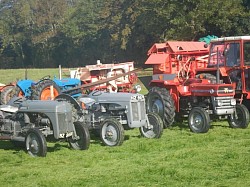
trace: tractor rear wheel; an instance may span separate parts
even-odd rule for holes
[[[100,136],[103,143],[108,146],[118,146],[122,144],[124,140],[124,129],[121,123],[115,119],[113,119],[112,118],[104,121],[101,125]]]
[[[149,112],[153,112],[159,114],[159,115],[162,119],[163,120],[164,128],[170,127],[173,124],[175,116],[175,107],[173,99],[168,90],[164,88],[157,87],[153,87],[149,92],[147,96],[146,104],[147,106],[147,111]]]
[[[23,91],[22,91],[20,87],[16,86],[14,92],[14,96],[21,97],[25,97],[25,95]]]
[[[190,112],[188,118],[188,122],[190,130],[195,133],[204,133],[208,132],[208,131],[210,127],[210,119],[209,115],[203,108],[199,107],[194,107]]]
[[[39,82],[35,85],[32,87],[32,91],[31,98],[33,100],[52,100],[57,96],[60,94],[60,89],[58,85],[53,81],[48,79],[45,79]],[[53,87],[51,91],[51,86]]]
[[[47,153],[47,145],[46,140],[44,136],[40,130],[38,129],[30,129],[27,133],[25,140],[26,149],[29,154],[34,157],[41,156],[41,157],[45,157]]]
[[[247,128],[249,123],[249,113],[248,109],[244,106],[246,105],[241,104],[237,104],[236,107],[236,112],[228,117],[228,122],[230,127],[233,128]]]
[[[140,127],[140,132],[143,137],[148,138],[160,138],[162,134],[163,130],[163,122],[159,115],[155,113],[148,113],[148,117],[149,123],[148,121],[150,128],[147,127],[147,125]]]
[[[1,104],[7,104],[10,99],[12,98],[14,91],[15,86],[9,85],[11,86],[7,86],[2,89],[1,96]]]
[[[70,145],[73,149],[80,150],[87,150],[89,148],[90,140],[90,134],[88,128],[84,125],[79,122],[75,122],[74,124],[77,136],[79,136],[79,139],[77,140],[73,140],[71,136],[68,140]]]

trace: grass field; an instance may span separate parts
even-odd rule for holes
[[[246,129],[230,129],[226,121],[213,122],[212,127],[207,134],[195,134],[189,131],[186,121],[181,124],[176,124],[170,129],[165,129],[161,139],[147,139],[140,137],[138,129],[130,130],[125,132],[126,136],[125,140],[122,146],[116,147],[107,147],[102,145],[98,139],[92,137],[90,148],[86,151],[81,151],[71,150],[66,142],[48,142],[48,156],[44,158],[32,158],[23,149],[15,147],[8,141],[0,141],[0,186],[63,186],[120,186],[124,187],[131,186],[138,186],[142,187],[155,186],[237,186],[241,187],[250,186],[250,127]],[[9,75],[22,75],[22,71],[18,72],[11,69],[12,73],[6,73]],[[7,70],[0,70],[0,79],[7,76],[2,74],[7,72]],[[40,70],[33,74],[36,76],[43,71]]]

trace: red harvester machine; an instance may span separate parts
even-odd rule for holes
[[[180,119],[188,117],[188,123],[191,131],[198,133],[204,133],[208,131],[210,127],[210,118],[227,118],[230,126],[236,128],[247,128],[249,121],[249,113],[245,106],[240,102],[236,104],[236,98],[235,87],[231,80],[229,75],[224,74],[226,70],[225,64],[218,65],[216,60],[222,58],[211,47],[210,54],[208,47],[204,42],[178,41],[170,41],[165,43],[155,44],[152,46],[148,52],[149,57],[145,63],[147,65],[153,65],[153,74],[152,79],[149,85],[151,87],[147,96],[147,107],[148,111],[157,113],[163,118],[165,127],[171,126],[175,119]],[[213,63],[213,67],[209,69],[210,63]],[[222,49],[221,45],[218,50],[220,53]],[[212,40],[211,46],[213,46],[213,42]]]

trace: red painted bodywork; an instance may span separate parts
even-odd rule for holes
[[[202,97],[213,96],[234,96],[235,92],[232,84],[228,83],[228,84],[213,84],[207,79],[201,79],[196,77],[197,71],[202,70],[206,71],[208,64],[209,48],[206,48],[204,42],[180,41],[169,41],[165,43],[156,43],[149,49],[148,54],[149,57],[145,63],[147,65],[153,65],[153,79],[150,83],[151,87],[155,86],[159,87],[163,87],[168,89],[175,103],[176,111],[179,112],[180,108],[179,98],[182,97],[198,96]],[[227,74],[227,70],[222,68],[220,69],[221,73],[225,75]]]

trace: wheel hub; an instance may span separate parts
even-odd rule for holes
[[[200,126],[202,126],[203,123],[202,118],[200,115],[196,115],[194,118],[193,123],[193,127],[197,127],[196,128]]]
[[[37,141],[33,139],[33,141],[32,139],[29,145],[28,151],[31,151],[33,153],[38,152],[38,148],[39,150],[38,146],[39,148]]]
[[[152,112],[157,113],[161,116],[163,115],[164,111],[163,103],[158,99],[156,100],[155,100],[152,106]]]
[[[109,140],[107,141],[112,141],[112,142],[116,141],[117,137],[117,135],[115,129],[114,130],[112,126],[108,126],[110,127],[107,127],[105,135],[105,139]]]

